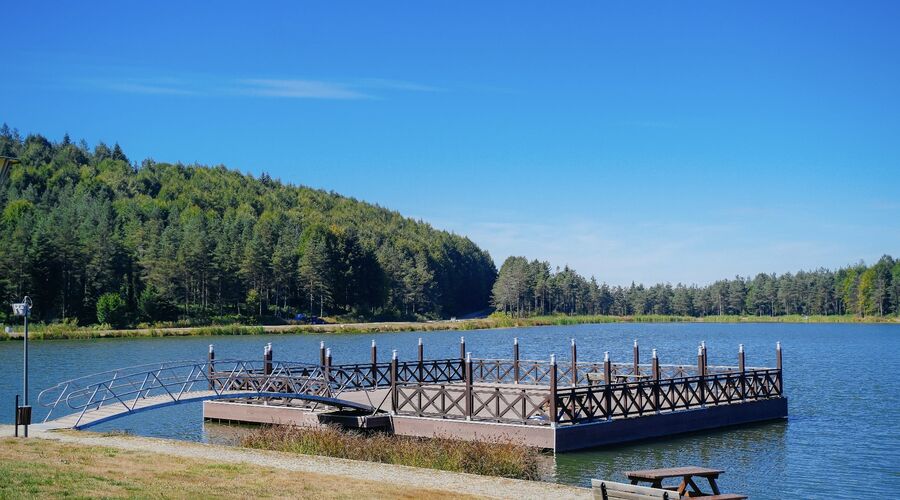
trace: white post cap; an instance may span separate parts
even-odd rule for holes
[[[744,351],[744,344],[739,344],[739,353],[743,353]]]
[[[376,340],[374,339],[372,339],[371,345],[372,347],[376,347]]]
[[[605,351],[604,354],[604,362],[608,362],[610,359],[609,355],[609,351]]]
[[[652,358],[655,359],[657,358],[657,349],[653,348],[655,349],[652,349]]]
[[[777,350],[781,350],[781,343],[782,342],[778,341],[776,343],[776,348]]]
[[[209,352],[212,353],[214,352],[214,346],[215,345],[211,344],[209,346]]]
[[[324,340],[322,341],[320,341],[320,349],[324,349],[325,348],[325,344]]]
[[[636,338],[634,341],[634,347],[638,347],[638,341]]]
[[[471,352],[467,352],[466,355],[466,362],[471,362]]]
[[[326,351],[326,356],[331,356],[331,348],[327,348]]]
[[[422,345],[423,343],[423,341],[421,337],[419,338],[418,339],[418,345]]]
[[[393,349],[392,352],[392,360],[397,360],[398,356],[397,354],[397,350],[395,349]]]
[[[556,358],[555,354],[551,354],[550,357],[550,363],[551,365],[555,365],[556,363]]]
[[[514,337],[513,342],[516,346],[518,343],[518,337]]]

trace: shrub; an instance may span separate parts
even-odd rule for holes
[[[125,302],[118,293],[107,293],[100,296],[97,303],[97,319],[99,323],[106,323],[115,328],[119,328],[125,325],[126,321],[126,316],[127,310]]]
[[[532,480],[540,479],[541,451],[508,440],[466,441],[447,438],[421,438],[394,435],[378,432],[367,434],[331,426],[312,428],[284,426],[268,426],[260,429],[242,438],[241,444],[247,447],[297,453],[329,456],[333,457],[487,475]]]

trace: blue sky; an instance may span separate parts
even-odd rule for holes
[[[113,2],[69,3],[14,2],[4,6],[3,78],[0,82],[0,121],[59,140],[65,132],[89,142],[119,142],[131,158],[221,164],[255,174],[266,171],[284,181],[328,189],[382,205],[469,237],[490,251],[499,264],[509,254],[545,259],[614,284],[663,281],[704,283],[718,278],[874,261],[884,253],[900,256],[900,41],[898,2],[640,2],[552,4],[520,2],[300,2],[267,3]]]

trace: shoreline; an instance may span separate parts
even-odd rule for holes
[[[380,491],[372,492],[376,498],[415,497],[416,492],[421,494],[436,493],[443,497],[471,496],[485,498],[592,498],[590,489],[547,482],[512,479],[413,467],[244,448],[128,435],[95,433],[84,431],[43,431],[33,427],[32,438],[15,440],[8,437],[12,430],[10,425],[0,425],[0,445],[44,446],[51,457],[61,447],[89,452],[112,449],[131,454],[134,458],[163,464],[185,460],[213,469],[241,467],[241,476],[233,479],[239,482],[242,475],[250,478],[259,477],[261,472],[288,482],[297,482],[302,497],[318,497],[304,482],[311,483],[320,478],[341,484],[341,491],[331,492],[330,496],[346,496],[345,488],[350,487],[360,491],[376,485]],[[115,469],[129,467],[121,463],[102,464],[102,474],[115,474]],[[65,463],[67,469],[79,468],[80,463]],[[59,461],[49,461],[41,454],[41,460],[59,467]],[[129,480],[138,482],[141,478],[138,470]],[[109,453],[92,453],[100,459]],[[9,466],[0,458],[0,468]],[[285,495],[286,491],[280,491],[277,496]]]
[[[541,316],[517,318],[509,317],[491,317],[478,319],[429,321],[425,322],[385,322],[337,323],[314,325],[247,325],[239,324],[185,327],[173,327],[102,330],[84,327],[68,330],[56,325],[31,327],[28,340],[64,340],[81,339],[243,335],[344,333],[348,334],[447,331],[463,331],[544,326],[564,326],[586,324],[627,323],[704,323],[725,324],[748,323],[819,324],[891,324],[900,325],[900,317],[812,316],[712,316],[702,317],[651,315],[634,316]],[[20,325],[17,330],[8,334],[0,331],[0,340],[20,340],[23,336]]]

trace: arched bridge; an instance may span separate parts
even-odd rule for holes
[[[100,423],[152,409],[183,403],[220,399],[243,398],[298,399],[337,408],[347,408],[371,412],[378,411],[379,404],[367,404],[340,399],[341,393],[347,390],[364,390],[382,385],[361,371],[348,371],[335,367],[324,367],[320,365],[269,361],[216,360],[204,362],[182,361],[128,367],[82,377],[63,382],[41,392],[37,402],[49,410],[43,422],[49,427],[83,429]]]

